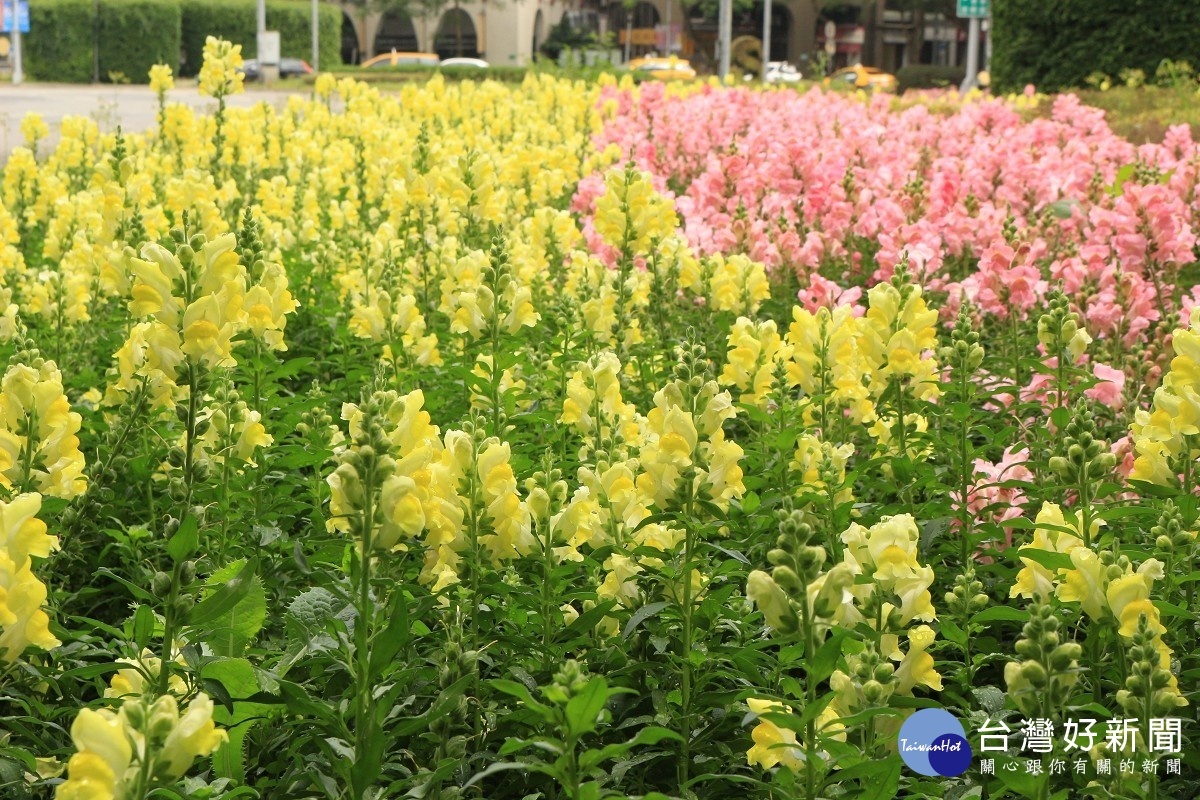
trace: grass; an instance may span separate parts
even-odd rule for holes
[[[1121,86],[1102,91],[1095,89],[1078,90],[1077,94],[1087,104],[1104,110],[1109,124],[1115,132],[1137,144],[1161,142],[1169,127],[1180,123],[1190,125],[1194,136],[1200,136],[1200,94],[1194,84],[1177,88],[1146,86],[1135,88]]]

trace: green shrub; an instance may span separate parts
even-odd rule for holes
[[[1044,92],[1083,86],[1090,75],[1097,73],[1114,76],[1126,69],[1139,69],[1153,76],[1163,58],[1200,63],[1200,39],[1195,35],[1200,26],[1200,4],[1194,0],[1138,0],[993,0],[993,84],[1000,90],[1016,90],[1031,82]]]
[[[81,83],[91,82],[96,74],[98,49],[100,77],[103,81],[119,74],[126,81],[142,83],[148,81],[148,69],[158,62],[177,66],[180,50],[181,9],[178,0],[100,0],[98,17],[95,0],[41,0],[31,5],[30,34],[24,39],[26,67],[33,80]]]
[[[205,40],[211,34],[241,45],[243,58],[250,59],[257,56],[256,3],[252,0],[183,0],[182,43],[185,57],[180,74],[195,75],[200,68]],[[267,29],[280,32],[281,56],[311,60],[311,4],[302,0],[268,0],[267,5]],[[320,67],[326,70],[340,65],[342,11],[335,5],[321,2],[319,10],[320,42]]]
[[[99,26],[100,73],[102,80],[108,80],[110,75],[122,74],[130,81],[136,83],[148,83],[148,71],[154,64],[163,63],[177,70],[180,54],[182,12],[178,0],[101,0]]]
[[[84,83],[92,81],[95,73],[95,17],[93,0],[41,0],[30,4],[30,32],[23,40],[24,68],[32,79],[43,81]]]
[[[911,89],[958,88],[965,76],[964,67],[950,66],[922,65],[910,65],[899,69],[896,74],[899,94]]]

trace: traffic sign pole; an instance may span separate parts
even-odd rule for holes
[[[957,0],[956,15],[960,18],[969,18],[966,73],[959,91],[964,94],[978,85],[978,74],[980,70],[980,54],[981,20],[990,17],[990,0]]]
[[[17,86],[22,83],[24,79],[19,10],[19,0],[12,0],[11,4],[12,12],[12,56],[13,60],[12,83]]]
[[[761,69],[761,79],[764,84],[766,83],[770,58],[771,32],[772,0],[764,0],[763,25],[763,33],[761,53],[762,60]],[[668,1],[668,8],[670,4]]]
[[[979,17],[973,17],[969,20],[966,74],[960,88],[960,93],[964,94],[977,85],[979,66],[979,51],[980,27],[981,21]]]
[[[731,62],[732,18],[732,10],[733,4],[732,0],[720,0],[718,21],[719,61],[719,69],[718,74],[720,79],[723,83],[729,74]]]

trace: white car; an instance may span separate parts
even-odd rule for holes
[[[801,73],[793,66],[786,62],[770,62],[767,67],[765,78],[766,83],[795,83],[801,81],[802,77]]]
[[[453,57],[441,61],[438,66],[443,67],[471,67],[484,69],[489,67],[489,63],[483,59],[463,57]]]

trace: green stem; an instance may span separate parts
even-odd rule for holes
[[[692,484],[688,482],[688,499],[685,511],[684,526],[685,531],[682,573],[683,577],[681,614],[682,618],[682,647],[683,661],[681,671],[681,723],[683,739],[678,766],[679,785],[681,792],[685,789],[689,778],[691,751],[692,717],[693,669],[691,655],[693,645],[692,568],[693,549],[695,545],[694,528],[692,523],[694,502]]]
[[[815,644],[813,635],[812,615],[807,596],[801,598],[802,620],[802,634],[804,638],[805,678],[805,712],[816,702],[816,681],[812,678],[811,669],[815,655]],[[805,780],[806,800],[816,800],[815,774],[816,750],[816,726],[814,717],[809,714],[805,734]]]
[[[363,481],[365,487],[360,550],[358,556],[357,585],[357,614],[355,626],[355,710],[354,751],[356,759],[361,759],[367,748],[367,741],[373,733],[373,688],[370,673],[370,645],[372,624],[375,616],[370,597],[370,570],[375,511],[374,504],[376,487],[374,463],[372,459],[365,467]],[[354,786],[353,790],[357,800],[366,796],[367,786]]]
[[[163,644],[160,668],[158,678],[158,692],[159,696],[168,694],[171,670],[171,666],[174,662],[173,641],[177,625],[176,614],[179,598],[182,562],[174,563],[172,573],[170,587],[163,611],[164,621]]]

